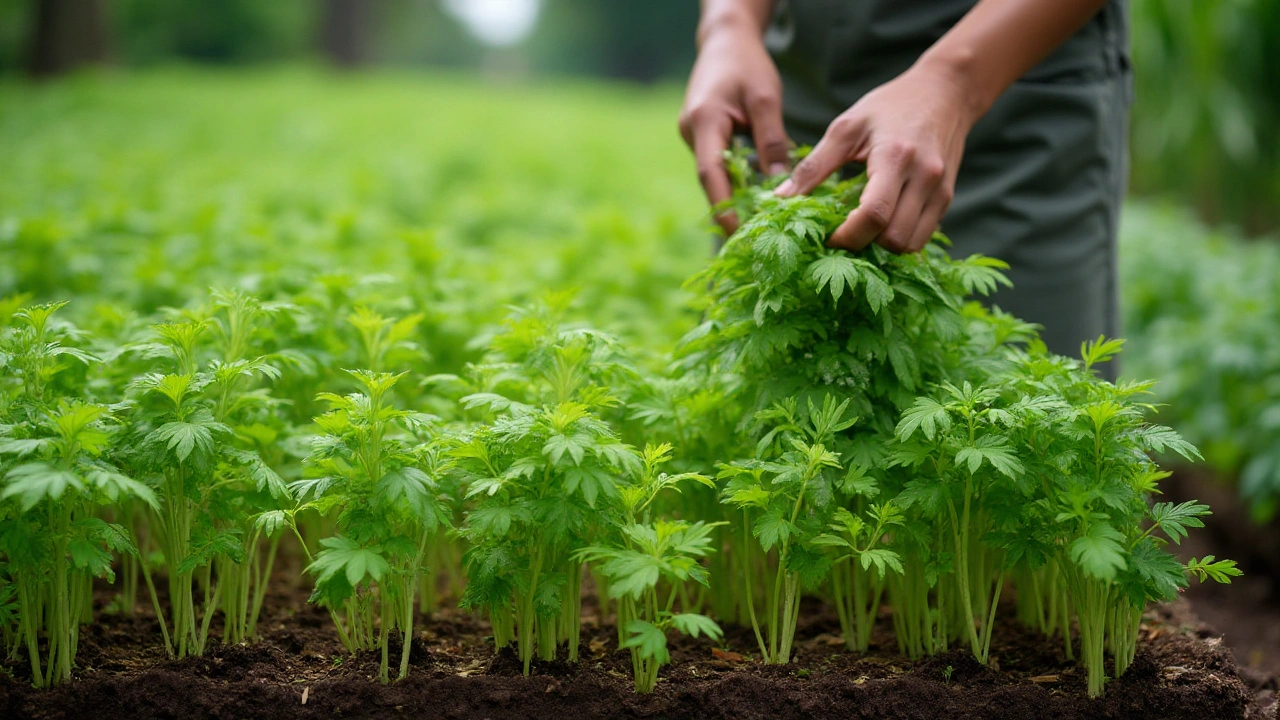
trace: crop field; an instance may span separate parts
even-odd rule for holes
[[[1280,259],[1263,245],[1243,265],[1171,212],[1139,207],[1125,231],[1131,340],[1096,338],[1069,359],[1047,353],[1032,326],[980,302],[1007,284],[998,258],[949,258],[942,235],[920,255],[827,250],[822,242],[859,198],[860,180],[829,181],[808,197],[777,199],[740,154],[730,158],[742,227],[714,258],[707,214],[690,160],[675,131],[676,89],[563,84],[518,87],[420,75],[322,76],[302,70],[219,73],[172,70],[0,89],[0,715],[69,718],[86,711],[239,718],[286,707],[305,717],[581,712],[617,716],[787,716],[767,703],[771,691],[808,717],[884,707],[905,718],[1016,705],[1025,716],[1244,717],[1257,704],[1225,650],[1183,631],[1186,603],[1167,605],[1192,583],[1229,583],[1241,573],[1232,559],[1176,553],[1212,512],[1204,502],[1160,497],[1172,468],[1203,460],[1239,481],[1258,521],[1276,514],[1276,341],[1265,325],[1280,304],[1253,293]],[[1182,265],[1152,274],[1164,238],[1215,273],[1199,280]],[[1207,351],[1226,316],[1241,318],[1235,354]],[[1236,288],[1236,306],[1203,310],[1216,287]],[[1126,379],[1110,384],[1096,370],[1120,355]]]

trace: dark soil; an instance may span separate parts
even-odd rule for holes
[[[673,661],[652,696],[633,694],[627,654],[615,651],[615,629],[597,622],[590,604],[585,618],[580,663],[535,664],[533,676],[523,678],[517,658],[508,651],[495,656],[486,638],[489,625],[470,613],[447,609],[422,622],[414,642],[410,677],[387,686],[377,682],[377,654],[345,655],[325,613],[309,605],[295,573],[283,573],[269,604],[261,642],[251,646],[214,646],[204,657],[167,661],[154,617],[141,614],[133,619],[103,614],[97,624],[85,628],[75,680],[50,691],[32,690],[23,664],[10,663],[11,678],[0,674],[0,718],[279,718],[677,718],[981,718],[985,719],[1076,718],[1159,719],[1274,718],[1274,696],[1259,686],[1276,679],[1242,679],[1230,652],[1193,616],[1186,601],[1156,609],[1146,617],[1136,662],[1124,677],[1109,684],[1104,699],[1087,699],[1084,672],[1063,657],[1060,641],[1050,643],[1006,620],[993,638],[993,668],[978,665],[967,651],[954,651],[914,663],[898,655],[884,617],[868,656],[858,657],[843,649],[834,617],[815,605],[804,613],[795,664],[769,667],[750,660],[755,643],[749,629],[731,628],[722,647],[699,641],[673,640]]]

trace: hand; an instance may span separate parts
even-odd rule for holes
[[[850,162],[866,163],[868,179],[860,204],[829,238],[828,246],[858,251],[873,241],[897,253],[917,252],[926,245],[951,202],[966,137],[978,115],[968,100],[966,87],[960,76],[934,64],[919,63],[897,78],[873,90],[832,122],[821,140],[804,160],[798,163],[790,179],[777,188],[776,195],[786,197],[809,192],[839,168]]]
[[[751,128],[761,168],[771,175],[787,172],[790,143],[783,126],[780,76],[759,35],[745,28],[731,27],[708,36],[703,43],[691,74],[679,120],[680,133],[695,155],[699,180],[712,206],[731,198],[732,187],[723,163],[723,151],[728,148],[734,128]],[[728,235],[736,229],[738,222],[733,213],[721,213],[715,218]]]

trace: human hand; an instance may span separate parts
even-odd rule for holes
[[[807,193],[846,163],[866,163],[868,179],[859,204],[828,240],[828,245],[857,251],[873,241],[897,253],[917,252],[927,244],[951,202],[966,137],[978,115],[968,100],[965,84],[959,75],[937,65],[919,63],[897,78],[873,90],[832,122],[821,140],[775,193],[783,197]]]
[[[704,40],[691,74],[679,120],[681,135],[694,153],[700,182],[712,206],[731,198],[732,186],[723,162],[723,152],[728,148],[735,128],[751,128],[761,169],[770,175],[787,172],[789,143],[782,120],[782,92],[780,76],[758,33],[742,27],[724,27]],[[739,225],[732,212],[718,213],[716,219],[728,235]]]

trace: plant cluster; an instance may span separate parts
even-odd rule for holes
[[[866,651],[876,619],[889,608],[899,649],[912,659],[962,646],[986,663],[1003,596],[1014,595],[1018,620],[1080,655],[1094,695],[1132,663],[1145,604],[1173,597],[1191,576],[1227,582],[1235,565],[1208,557],[1182,564],[1166,551],[1209,511],[1204,505],[1151,502],[1164,475],[1152,457],[1171,453],[1193,460],[1198,452],[1171,429],[1149,423],[1148,383],[1106,383],[1093,370],[1119,352],[1120,341],[1097,339],[1076,360],[1047,354],[1033,327],[969,299],[1005,284],[1001,262],[986,258],[950,259],[941,236],[920,255],[828,250],[823,241],[857,201],[862,180],[830,181],[807,197],[779,199],[734,155],[740,229],[707,268],[687,282],[704,317],[669,356],[576,323],[568,294],[555,294],[494,324],[440,310],[462,302],[440,275],[402,295],[385,278],[328,275],[273,285],[261,293],[224,289],[143,317],[107,305],[84,312],[93,333],[64,321],[65,310],[17,296],[0,303],[0,622],[7,658],[25,658],[33,684],[50,685],[72,677],[79,629],[98,612],[132,613],[149,605],[170,656],[200,655],[214,642],[253,643],[281,554],[305,557],[305,574],[349,653],[377,653],[383,682],[409,674],[417,628],[447,597],[488,616],[497,652],[514,652],[527,674],[537,661],[578,661],[584,588],[594,584],[602,616],[612,616],[638,692],[652,692],[671,656],[672,634],[723,639],[721,623],[750,627],[763,662],[790,663],[806,595],[833,605],[849,649]]]
[[[642,452],[622,440],[607,418],[621,402],[612,392],[635,374],[612,339],[592,331],[558,327],[551,307],[514,316],[492,343],[493,353],[469,372],[474,391],[461,399],[466,409],[485,409],[486,420],[459,436],[451,452],[463,473],[466,498],[474,498],[461,533],[470,548],[465,559],[469,580],[462,604],[487,610],[498,650],[514,642],[527,675],[535,652],[541,660],[554,660],[559,644],[566,644],[568,660],[577,662],[580,630],[582,569],[585,561],[599,564],[602,596],[617,599],[620,647],[631,648],[638,691],[651,691],[660,666],[667,662],[665,629],[673,627],[687,633],[720,635],[718,627],[702,615],[672,612],[675,593],[686,581],[707,582],[697,560],[711,552],[707,525],[650,520],[648,509],[657,493],[689,479],[711,484],[696,474],[666,475],[657,469],[669,459],[670,446],[649,446]],[[663,580],[672,587],[666,603],[657,602],[658,584]]]
[[[824,248],[825,239],[855,201],[863,180],[830,181],[808,198],[779,199],[765,187],[744,184],[732,205],[744,222],[714,262],[690,282],[706,289],[706,321],[687,336],[681,349],[686,373],[721,375],[737,406],[737,434],[739,459],[704,458],[723,467],[723,501],[742,511],[742,537],[755,536],[757,546],[742,545],[737,574],[765,661],[788,662],[795,621],[793,601],[802,589],[824,588],[838,609],[848,646],[863,650],[881,601],[892,605],[900,650],[914,658],[961,643],[986,663],[999,600],[1012,584],[1023,620],[1050,635],[1060,631],[1072,655],[1071,622],[1076,621],[1091,694],[1101,694],[1107,648],[1120,675],[1132,660],[1141,613],[1148,601],[1171,599],[1192,574],[1221,581],[1238,572],[1231,561],[1193,560],[1184,566],[1161,547],[1169,540],[1179,541],[1209,508],[1199,504],[1149,503],[1163,474],[1150,457],[1160,454],[1200,457],[1174,430],[1147,422],[1149,383],[1108,384],[1092,371],[1120,351],[1120,340],[1084,343],[1079,361],[1049,355],[1029,324],[965,301],[966,295],[989,293],[1004,282],[1000,262],[978,256],[953,261],[936,245],[917,256],[893,256],[874,246],[858,255]],[[764,634],[757,619],[756,588],[763,589]],[[750,175],[740,157],[732,159],[739,180]],[[724,432],[719,413],[703,426]]]

